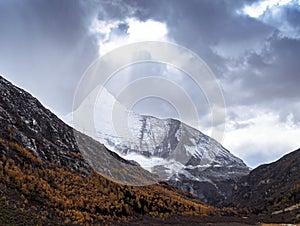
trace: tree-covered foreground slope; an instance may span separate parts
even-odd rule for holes
[[[173,214],[204,215],[212,213],[213,209],[205,206],[197,202],[183,193],[173,188],[166,184],[161,184],[142,187],[136,187],[123,185],[110,181],[92,170],[85,172],[80,171],[76,172],[67,168],[68,167],[58,165],[54,161],[46,163],[36,157],[30,151],[14,142],[1,139],[0,144],[1,155],[0,170],[1,184],[0,182],[2,205],[16,209],[16,211],[32,215],[41,221],[57,222],[64,223],[96,223],[101,221],[134,216],[143,214],[153,216],[165,217]]]

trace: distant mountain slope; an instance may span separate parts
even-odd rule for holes
[[[42,106],[39,101],[23,90],[14,86],[0,76],[0,199],[0,224],[15,225],[22,219],[32,218],[32,222],[20,222],[27,225],[38,224],[48,225],[65,224],[99,224],[104,220],[119,219],[123,217],[128,218],[140,215],[157,216],[169,216],[173,214],[193,214],[200,215],[212,213],[213,209],[200,203],[191,196],[167,184],[163,183],[140,187],[124,185],[114,182],[102,176],[107,175],[106,171],[110,170],[111,179],[126,181],[130,184],[133,183],[156,182],[156,177],[140,167],[122,158],[94,140],[74,130],[65,124],[53,114]],[[82,146],[80,150],[84,150],[83,155],[89,155],[91,162],[86,162],[80,151],[77,142],[78,138]],[[4,213],[10,210],[10,216]],[[102,174],[98,174],[94,169],[96,169]]]
[[[94,121],[98,140],[111,150],[115,151],[124,158],[138,162],[144,168],[157,175],[162,179],[167,180],[178,187],[199,197],[201,200],[210,204],[215,204],[227,198],[231,193],[234,184],[240,177],[249,173],[249,169],[243,161],[232,154],[216,141],[208,136],[193,128],[175,119],[160,119],[150,116],[140,115],[133,112],[128,112],[126,108],[119,103],[104,87],[96,104],[94,113],[95,117]],[[113,109],[118,109],[120,115],[128,115],[128,124],[120,125],[122,122],[117,118],[113,120],[112,115]],[[89,132],[75,125],[78,122],[72,122],[72,115],[68,115],[67,121],[73,123],[75,127],[84,132]],[[118,132],[119,127],[128,127],[128,132]]]
[[[238,207],[246,207],[256,214],[266,214],[269,221],[276,222],[300,222],[300,149],[299,149],[284,156],[277,161],[269,164],[262,165],[251,171],[249,175],[242,178],[235,187],[235,190],[230,200],[232,205],[233,204]]]

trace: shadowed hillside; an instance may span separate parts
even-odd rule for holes
[[[300,149],[299,149],[284,156],[277,161],[269,164],[262,165],[251,171],[249,175],[242,178],[236,186],[236,188],[230,202],[234,205],[240,208],[244,208],[258,216],[261,215],[266,221],[275,222],[300,222]]]

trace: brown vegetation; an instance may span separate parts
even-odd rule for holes
[[[65,167],[53,163],[45,163],[25,148],[15,143],[0,139],[0,150],[3,150],[0,156],[0,178],[1,198],[6,205],[13,207],[22,212],[27,212],[35,214],[42,220],[50,220],[57,219],[58,222],[63,222],[67,224],[84,224],[102,222],[106,220],[121,219],[129,219],[140,214],[157,217],[167,217],[174,214],[197,215],[205,216],[213,213],[214,208],[205,206],[197,201],[167,184],[159,185],[160,184],[144,187],[135,187],[118,184],[105,178],[93,171],[87,175],[80,171],[75,172]]]

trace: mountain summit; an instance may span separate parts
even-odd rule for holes
[[[211,204],[215,204],[225,199],[230,195],[234,184],[240,177],[249,173],[249,169],[243,161],[232,154],[215,140],[199,131],[175,119],[160,119],[155,117],[137,114],[129,111],[119,103],[104,87],[94,107],[94,123],[96,132],[95,139],[97,139],[107,147],[126,159],[135,161],[145,169],[159,176],[162,180],[166,180],[180,188],[197,196],[203,201]],[[116,108],[118,115],[125,116],[126,122],[120,120],[114,116]],[[77,122],[73,122],[75,127],[83,132],[88,132],[78,126]],[[69,114],[66,120],[72,122],[72,114]]]

